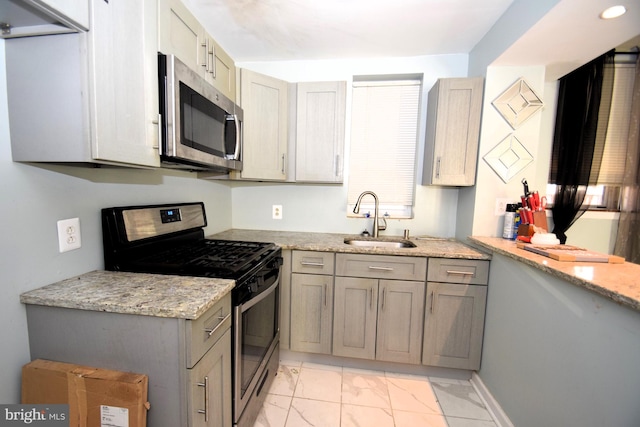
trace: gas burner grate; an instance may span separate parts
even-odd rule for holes
[[[222,277],[230,277],[249,269],[267,254],[273,251],[274,247],[272,243],[213,240],[203,240],[177,246],[167,247],[141,258],[137,262],[141,264],[160,266],[170,269],[174,267],[186,272],[207,272],[207,275],[218,275]]]

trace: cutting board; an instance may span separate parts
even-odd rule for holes
[[[545,256],[558,261],[569,262],[588,262],[611,263],[617,264],[625,262],[624,258],[619,256],[604,254],[569,245],[535,245],[526,243],[518,242],[517,247],[537,254]]]

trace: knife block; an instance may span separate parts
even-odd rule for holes
[[[549,229],[548,224],[546,213],[546,211],[542,210],[544,211],[537,211],[533,212],[534,222],[534,224],[536,227],[544,229],[546,232]]]

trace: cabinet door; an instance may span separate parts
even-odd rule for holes
[[[313,83],[297,83],[296,154],[296,181],[311,182],[343,182],[343,163],[345,128],[346,82],[315,82]]]
[[[403,363],[420,364],[421,360],[422,339],[424,311],[425,282],[380,280],[379,289],[378,318],[376,348],[376,359],[386,361]]]
[[[202,29],[202,36],[200,37],[201,43],[204,43],[204,51],[207,55],[204,61],[205,79],[228,98],[235,102],[236,94],[236,72],[235,65],[232,59],[212,37]]]
[[[372,279],[336,277],[335,282],[334,315],[333,355],[369,359],[375,359],[375,349],[377,314],[378,286],[378,280]]]
[[[325,354],[331,354],[333,311],[333,276],[324,275],[292,274],[291,303],[291,350]]]
[[[158,13],[159,21],[159,51],[164,54],[173,54],[189,67],[198,73],[204,76],[204,71],[206,63],[206,48],[202,39],[203,31],[201,25],[197,20],[180,0],[160,0],[158,5],[159,9]]]
[[[423,184],[459,186],[470,186],[474,184],[477,159],[482,103],[483,78],[451,78],[438,80],[429,93],[428,99],[424,170],[423,171]]]
[[[427,300],[425,312],[425,327],[423,349],[423,364],[445,367],[475,370],[479,369],[481,355],[487,287],[483,286],[428,282],[427,287]]]
[[[224,427],[232,425],[231,358],[231,330],[229,329],[195,366],[189,373],[189,399],[188,404],[190,421],[188,426],[197,427]]]
[[[243,69],[241,73],[241,106],[244,112],[243,145],[242,153],[243,169],[241,173],[241,179],[285,180],[287,167],[288,109],[288,83],[274,78]]]
[[[107,2],[100,0],[92,0],[91,5],[91,30],[89,36],[90,108],[90,123],[93,158],[97,160],[119,162],[149,166],[159,166],[158,139],[157,43],[157,15],[156,2],[152,0],[129,2]]]

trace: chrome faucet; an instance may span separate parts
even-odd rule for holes
[[[359,196],[352,213],[358,214],[360,210],[360,206],[362,198],[366,195],[370,195],[374,198],[375,206],[374,214],[373,231],[373,237],[377,238],[379,234],[379,230],[386,230],[386,220],[387,219],[383,218],[384,226],[379,226],[378,222],[379,216],[379,203],[377,195],[371,191],[363,191]]]

